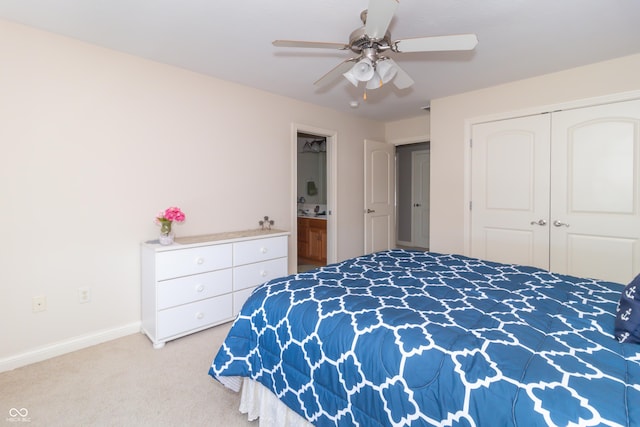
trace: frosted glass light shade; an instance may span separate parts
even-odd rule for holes
[[[355,64],[351,70],[354,74],[355,78],[360,81],[369,81],[373,76],[375,72],[374,67],[372,63],[368,58],[364,58]]]
[[[350,70],[343,74],[354,86],[358,86],[358,82],[364,82],[368,81],[374,76],[375,70],[372,62],[368,58],[364,58],[356,63]]]
[[[367,83],[366,88],[369,89],[376,89],[382,86],[383,82],[378,72],[374,72],[373,76],[372,77]]]
[[[378,74],[379,74],[383,84],[385,84],[392,80],[395,76],[397,72],[397,69],[391,60],[379,60],[376,65],[376,70]]]
[[[355,86],[357,87],[359,82],[356,78],[351,68],[350,70],[344,73],[343,74],[344,77]]]

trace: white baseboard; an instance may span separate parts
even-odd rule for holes
[[[42,347],[20,354],[0,359],[0,372],[12,370],[24,366],[68,353],[122,337],[140,332],[141,328],[141,322],[135,322],[123,326],[75,337],[50,345]]]
[[[421,250],[428,251],[429,249],[416,246],[412,241],[401,241],[399,240],[395,243],[399,246],[401,246],[407,248],[412,248],[417,250]]]

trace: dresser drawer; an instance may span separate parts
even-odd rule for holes
[[[233,287],[234,291],[256,286],[274,278],[285,276],[287,275],[287,258],[280,258],[278,259],[272,260],[240,266],[233,269]]]
[[[239,265],[263,261],[287,256],[287,236],[277,237],[259,239],[234,243],[233,248],[233,259],[234,265]]]
[[[179,334],[183,335],[187,332],[206,327],[215,323],[232,318],[232,294],[224,295],[164,310],[158,312],[157,325],[157,335],[158,339],[164,339]]]
[[[157,284],[157,309],[163,309],[196,301],[232,292],[232,269],[225,269],[200,274],[162,281]]]
[[[162,280],[226,268],[231,267],[232,259],[232,244],[216,245],[188,248],[158,252],[156,260],[156,280]]]

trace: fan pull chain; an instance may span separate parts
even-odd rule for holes
[[[363,96],[363,100],[366,101],[367,99],[366,86],[364,92]],[[384,83],[383,82],[381,78],[380,77],[378,88],[382,87]]]

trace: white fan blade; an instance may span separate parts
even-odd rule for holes
[[[405,89],[413,85],[415,83],[412,79],[405,71],[401,69],[393,59],[389,58],[387,60],[391,62],[391,64],[395,67],[397,71],[395,76],[392,81],[395,86],[399,89]]]
[[[276,40],[271,43],[277,47],[288,47],[311,48],[336,49],[344,50],[349,48],[347,45],[339,43],[325,42],[298,41],[291,40]]]
[[[474,49],[478,42],[478,40],[475,34],[463,34],[459,35],[438,36],[403,39],[394,42],[396,52],[420,52],[443,51],[470,50]]]
[[[396,10],[398,6],[398,0],[370,0],[366,18],[365,33],[370,39],[382,39],[385,35]]]
[[[342,75],[353,67],[355,59],[351,58],[341,63],[337,66],[324,75],[313,84],[318,86],[328,84],[339,77],[342,77]]]

